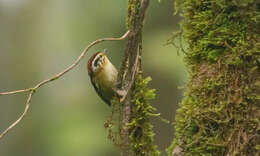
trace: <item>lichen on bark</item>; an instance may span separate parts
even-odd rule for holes
[[[256,0],[175,0],[175,3],[182,12],[184,19],[181,24],[182,34],[188,46],[185,53],[185,59],[190,75],[184,97],[177,112],[175,119],[175,137],[171,145],[168,150],[168,155],[173,155],[174,151],[179,151],[174,155],[210,155],[214,156],[227,155],[260,155],[260,83],[260,21],[259,2]]]

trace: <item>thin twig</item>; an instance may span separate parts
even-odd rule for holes
[[[0,93],[0,96],[3,95],[18,94],[17,93],[27,92],[30,91],[30,88],[26,89],[20,90],[17,90],[8,92],[4,92]]]
[[[45,80],[37,84],[34,88],[35,89],[36,89],[47,83],[51,81],[53,81],[59,78],[74,68],[83,58],[88,50],[93,46],[101,42],[106,41],[117,41],[125,39],[128,35],[130,31],[127,31],[122,37],[116,38],[105,38],[99,39],[93,42],[86,47],[81,54],[74,63],[67,68],[63,71],[57,74],[51,78]],[[32,88],[28,88],[28,89],[12,91],[8,92],[4,92],[0,93],[0,95],[7,95],[19,93],[26,92],[30,91]]]
[[[6,129],[0,134],[0,140],[5,135],[19,123],[24,117],[27,113],[29,109],[31,100],[34,92],[40,87],[52,81],[54,81],[56,80],[71,70],[75,67],[76,67],[86,54],[89,49],[93,46],[104,41],[117,41],[125,39],[128,35],[130,31],[127,31],[124,35],[118,38],[104,38],[96,40],[91,43],[82,51],[81,55],[77,58],[75,62],[63,71],[57,74],[51,78],[44,80],[37,84],[35,87],[22,90],[17,90],[8,92],[4,92],[0,93],[0,95],[6,95],[15,94],[19,93],[26,92],[30,91],[28,97],[26,101],[26,105],[24,110],[21,116]]]
[[[2,139],[5,135],[6,134],[20,122],[24,117],[27,113],[28,110],[30,106],[30,102],[32,98],[32,96],[34,92],[33,89],[29,94],[29,95],[26,102],[26,106],[24,110],[24,111],[20,117],[14,122],[6,129],[0,134],[0,139]]]
[[[125,99],[127,95],[128,94],[130,89],[131,89],[135,79],[136,73],[137,75],[138,67],[138,60],[140,56],[139,55],[139,48],[138,48],[136,57],[134,65],[132,68],[132,74],[130,83],[129,83],[127,88],[124,92],[124,93],[120,99],[120,103],[122,103]]]

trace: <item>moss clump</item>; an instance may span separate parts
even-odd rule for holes
[[[124,148],[122,142],[123,138],[122,131],[125,128],[129,130],[130,145],[132,155],[141,156],[157,156],[161,153],[157,149],[157,145],[154,145],[154,141],[153,137],[154,137],[153,127],[150,122],[150,118],[159,116],[160,115],[155,113],[156,109],[150,105],[149,101],[155,98],[155,89],[148,88],[148,84],[151,80],[150,76],[144,79],[143,79],[141,75],[138,75],[135,82],[133,88],[131,106],[131,116],[130,121],[125,127],[122,122],[123,117],[122,112],[122,104],[120,104],[118,98],[114,97],[111,101],[112,105],[112,113],[110,117],[105,124],[105,128],[107,129],[108,133],[108,138],[113,141],[114,144],[123,150]]]
[[[183,11],[184,20],[181,25],[183,36],[188,44],[188,47],[185,53],[185,60],[189,68],[190,78],[184,98],[177,112],[175,125],[176,137],[168,151],[170,156],[176,147],[180,148],[183,155],[249,155],[258,155],[260,152],[258,148],[260,144],[260,41],[260,33],[259,24],[260,14],[257,0],[180,0],[176,0],[176,3]]]
[[[154,138],[153,140],[154,133],[152,129],[153,127],[150,122],[150,118],[158,115],[160,115],[155,113],[156,109],[150,105],[149,101],[153,99],[154,99],[155,96],[154,89],[149,89],[147,86],[151,79],[150,77],[143,79],[141,75],[139,75],[136,80],[132,95],[133,99],[132,102],[131,115],[131,119],[129,124],[128,122],[127,128],[129,129],[130,135],[130,142],[134,155],[139,156],[157,156],[161,153],[157,150],[157,145],[154,145]]]

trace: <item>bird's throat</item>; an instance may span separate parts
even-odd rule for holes
[[[105,83],[102,85],[106,85],[104,86],[110,87],[114,85],[117,80],[117,75],[118,73],[115,67],[108,61],[106,63],[101,70],[97,73],[96,77],[96,81],[99,83]]]

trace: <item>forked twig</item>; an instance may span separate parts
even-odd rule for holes
[[[129,34],[130,31],[128,30],[124,35],[118,38],[102,38],[92,42],[84,49],[80,55],[75,61],[75,62],[61,72],[57,74],[51,78],[44,80],[39,83],[32,88],[25,89],[21,90],[17,90],[8,92],[4,92],[0,93],[0,97],[2,95],[7,95],[20,93],[25,92],[29,92],[29,94],[26,101],[26,105],[24,110],[23,112],[18,119],[14,122],[0,134],[0,139],[1,139],[12,129],[22,120],[27,113],[29,109],[31,100],[34,93],[38,88],[50,82],[58,79],[65,74],[71,70],[79,64],[79,63],[84,57],[89,49],[95,45],[104,41],[117,41],[125,39]]]

